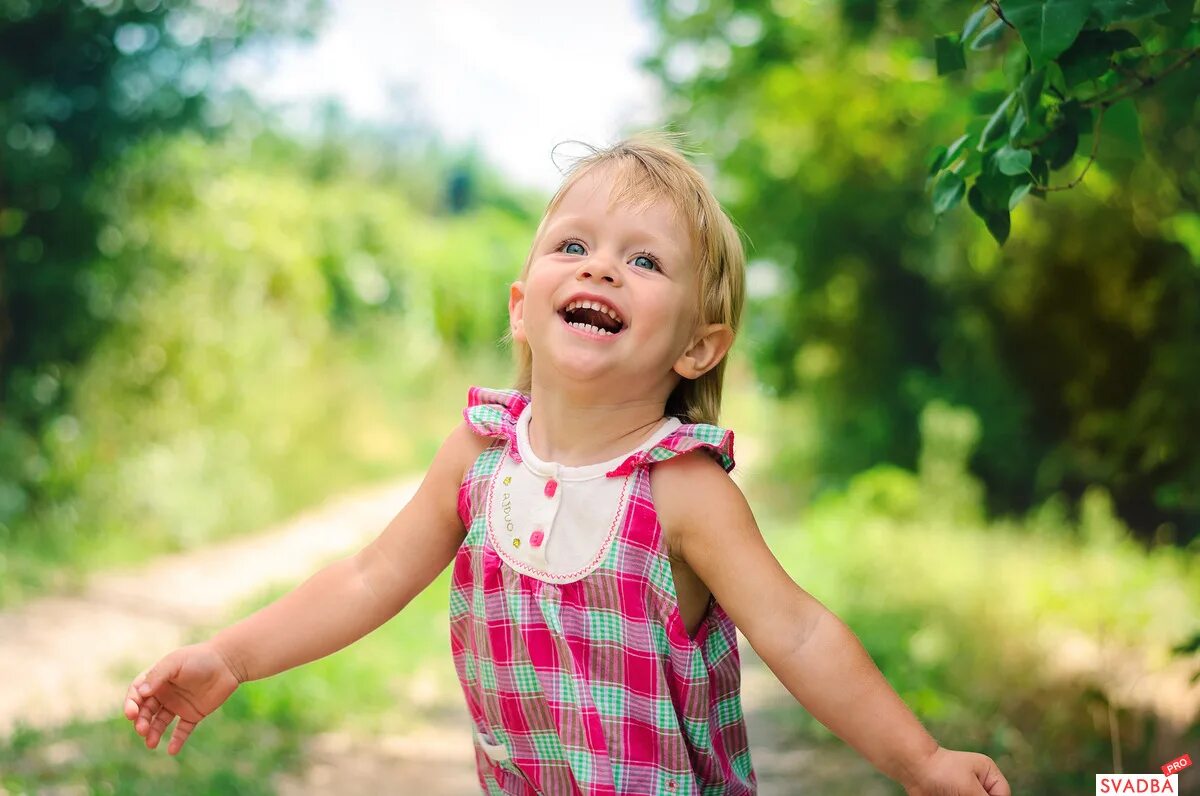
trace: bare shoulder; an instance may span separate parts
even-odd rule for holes
[[[434,579],[453,559],[466,531],[458,510],[458,492],[463,478],[474,459],[493,440],[475,434],[464,420],[446,436],[416,491],[375,540],[358,553],[363,579],[392,612],[399,611]]]
[[[438,453],[438,458],[444,458],[451,473],[457,476],[456,483],[461,481],[470,467],[482,452],[494,442],[494,438],[480,435],[473,430],[464,418],[447,436]]]
[[[809,633],[824,607],[795,583],[772,553],[740,488],[715,460],[698,450],[658,464],[652,480],[652,492],[660,518],[673,550],[708,589],[761,656],[777,660]]]
[[[493,442],[493,438],[482,436],[475,433],[464,419],[445,437],[414,497],[414,501],[424,503],[447,518],[457,518],[457,494],[465,475],[479,454]]]
[[[714,458],[702,450],[695,450],[654,465],[651,470],[651,488],[654,505],[667,540],[671,558],[685,561],[685,537],[691,529],[702,528],[707,524],[703,520],[712,518],[717,510],[738,501],[745,505],[745,498],[736,483]]]

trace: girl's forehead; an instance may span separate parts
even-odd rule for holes
[[[596,169],[582,176],[567,188],[558,204],[545,219],[547,227],[562,219],[611,216],[633,216],[643,224],[690,239],[691,232],[677,203],[664,190],[655,191],[643,181],[611,167]]]

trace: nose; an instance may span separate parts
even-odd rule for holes
[[[594,255],[581,262],[577,270],[577,279],[586,280],[597,278],[610,284],[619,285],[621,282],[619,266],[615,264],[612,257],[604,255]]]

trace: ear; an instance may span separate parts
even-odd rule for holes
[[[700,327],[693,338],[691,345],[679,358],[673,366],[673,370],[685,379],[697,379],[718,364],[728,351],[734,341],[734,335],[729,325],[714,323]]]
[[[510,328],[512,339],[519,342],[528,343],[524,332],[523,319],[524,283],[519,280],[511,284],[509,302]]]

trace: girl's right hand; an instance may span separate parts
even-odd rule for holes
[[[178,753],[200,720],[212,713],[230,696],[240,683],[230,665],[211,643],[206,642],[176,649],[133,680],[127,693],[124,709],[125,717],[134,722],[135,731],[146,739],[147,748],[154,749],[175,717],[180,717],[168,744],[168,753],[174,755]]]

